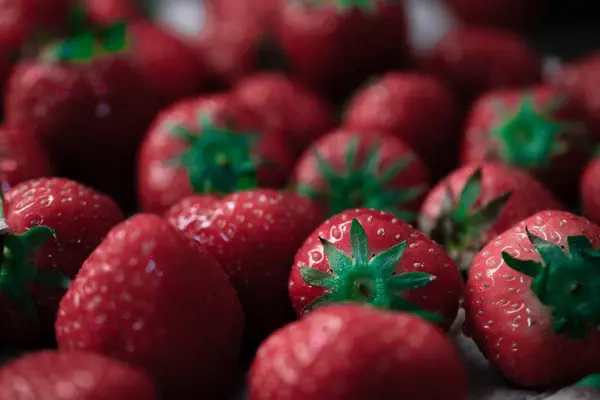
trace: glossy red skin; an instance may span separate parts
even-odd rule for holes
[[[85,0],[85,6],[87,14],[92,20],[99,23],[108,24],[125,20],[134,20],[140,17],[140,11],[133,5],[132,0]]]
[[[0,126],[0,180],[3,190],[30,179],[53,176],[54,174],[54,168],[46,151],[40,142],[37,137],[26,131],[19,128],[13,127]]]
[[[329,2],[312,5],[308,2],[287,1],[281,8],[276,22],[279,42],[286,57],[291,65],[293,73],[304,83],[326,94],[338,97],[346,93],[372,75],[400,66],[408,60],[407,32],[404,5],[400,3],[393,4],[376,1],[377,10],[371,13],[366,13],[355,10],[339,13],[336,5]]]
[[[263,343],[251,368],[249,380],[249,395],[252,400],[312,400],[318,398],[326,398],[332,400],[363,400],[370,399],[393,400],[400,399],[423,400],[461,400],[466,398],[467,377],[457,352],[450,340],[436,327],[422,319],[409,314],[388,312],[354,305],[335,305],[318,310],[308,316],[277,331]]]
[[[452,92],[443,82],[432,75],[402,72],[391,72],[380,77],[358,91],[349,104],[344,117],[344,124],[351,128],[389,132],[395,135],[417,151],[438,174],[455,162],[449,154],[448,148],[455,145],[460,111]]]
[[[534,178],[522,170],[498,163],[466,164],[455,170],[436,185],[428,194],[421,208],[421,213],[434,221],[440,216],[443,200],[449,188],[454,199],[458,199],[468,179],[475,173],[476,169],[481,168],[482,176],[481,192],[473,207],[480,207],[508,192],[512,193],[497,221],[480,237],[483,246],[500,234],[522,220],[540,211],[549,209],[560,210],[564,209],[563,205],[558,201],[550,191]]]
[[[533,0],[529,1],[513,0],[446,0],[454,13],[463,23],[470,25],[475,25],[492,26],[501,28],[516,29],[527,29],[539,22],[544,13],[547,0]]]
[[[182,100],[163,111],[157,116],[141,146],[138,165],[138,193],[142,209],[148,212],[161,214],[178,201],[194,193],[190,184],[187,170],[170,166],[167,162],[182,154],[187,148],[186,142],[168,130],[171,123],[182,123],[194,130],[199,130],[198,121],[199,114],[203,112],[215,116],[217,121],[226,121],[233,125],[233,129],[241,133],[257,133],[263,135],[256,148],[257,154],[275,163],[275,167],[267,166],[259,168],[258,177],[260,186],[280,187],[285,184],[291,168],[291,156],[277,131],[262,131],[264,123],[261,117],[244,106],[233,97],[225,94],[217,94]]]
[[[271,124],[283,127],[285,137],[297,157],[313,142],[335,126],[332,107],[311,90],[279,73],[260,73],[241,80],[233,89],[234,95],[243,103],[258,113],[263,114],[265,119]]]
[[[600,245],[600,228],[582,217],[559,211],[543,211],[528,218],[506,231],[477,254],[470,269],[465,300],[466,315],[470,333],[490,362],[499,368],[507,379],[521,386],[542,388],[566,385],[600,369],[600,333],[593,329],[584,339],[570,339],[552,332],[550,310],[530,291],[531,278],[521,274],[508,267],[501,258],[501,252],[505,251],[517,258],[539,260],[538,254],[533,250],[525,232],[526,227],[535,235],[546,239],[566,248],[568,236],[586,235],[595,249]]]
[[[472,108],[467,120],[461,149],[460,158],[462,164],[492,161],[501,161],[498,147],[491,134],[492,129],[503,120],[501,105],[505,107],[509,115],[516,112],[518,104],[527,96],[533,96],[535,104],[543,105],[555,98],[560,98],[566,94],[562,91],[549,86],[539,85],[525,90],[519,89],[509,89],[492,91],[478,99]],[[585,164],[595,139],[585,127],[585,119],[579,104],[567,98],[566,103],[552,114],[553,119],[559,121],[579,124],[578,129],[581,129],[581,135],[565,136],[565,142],[568,149],[563,153],[552,156],[549,167],[532,172],[555,193],[566,200],[571,200],[577,189],[578,179]]]
[[[325,293],[324,288],[311,286],[300,276],[299,268],[308,267],[327,272],[330,268],[329,262],[323,254],[323,247],[319,239],[321,237],[335,244],[337,248],[350,255],[350,226],[353,219],[357,219],[364,228],[369,240],[369,252],[377,254],[403,241],[407,241],[407,247],[403,256],[395,269],[396,273],[417,271],[433,274],[437,278],[423,288],[404,292],[402,296],[422,309],[438,313],[442,318],[441,327],[449,329],[457,315],[458,303],[462,295],[462,280],[459,272],[453,261],[446,254],[443,248],[424,236],[421,232],[391,215],[382,211],[366,209],[356,209],[337,214],[317,227],[306,239],[296,254],[288,283],[289,294],[296,312],[300,315],[303,309],[316,298]]]
[[[34,264],[36,268],[54,270],[72,279],[75,277],[82,263],[102,240],[109,230],[123,219],[121,211],[112,199],[78,183],[64,178],[42,178],[21,183],[6,192],[5,197],[4,214],[8,224],[14,233],[22,233],[31,227],[39,225],[49,226],[55,230],[55,237],[48,241],[35,255]],[[59,303],[64,291],[56,288],[48,289],[31,285],[30,293],[37,305],[39,317],[38,321],[24,318],[10,299],[4,296],[0,296],[0,335],[6,341],[29,347],[46,343],[51,334]]]
[[[14,361],[3,367],[0,371],[0,399],[23,400],[28,398],[51,399],[62,397],[72,400],[110,400],[114,399],[127,400],[159,400],[159,395],[151,380],[141,372],[129,366],[98,354],[83,352],[61,352],[50,350],[46,350],[27,355]]]
[[[194,207],[190,207],[177,215],[171,215],[170,222],[180,229],[200,242],[220,263],[228,275],[240,298],[246,317],[245,345],[248,351],[253,351],[263,339],[273,331],[293,319],[294,315],[288,296],[286,284],[294,255],[304,239],[323,218],[313,202],[292,192],[279,192],[268,189],[258,189],[233,194],[226,197],[210,210]]]
[[[387,184],[386,188],[392,189],[411,188],[417,186],[423,186],[427,188],[429,184],[429,173],[425,165],[414,151],[400,140],[393,136],[375,131],[361,131],[352,129],[342,128],[328,133],[310,146],[298,160],[294,172],[294,182],[300,186],[308,186],[320,192],[327,192],[328,184],[318,166],[314,153],[318,152],[327,163],[333,167],[334,171],[342,173],[347,172],[346,163],[346,154],[348,150],[348,145],[353,138],[359,138],[358,156],[356,165],[362,165],[369,151],[374,145],[378,145],[381,152],[378,172],[384,171],[401,158],[406,157],[413,157],[413,161],[409,164],[407,168]],[[417,211],[425,195],[424,194],[410,203],[402,204],[402,208],[411,211]]]
[[[583,215],[588,219],[597,224],[600,224],[600,159],[596,154],[587,164],[581,176],[579,189],[580,201]]]
[[[180,226],[186,222],[179,222],[180,217],[188,214],[201,215],[212,210],[212,208],[220,202],[222,198],[212,195],[197,194],[199,195],[193,195],[184,198],[172,206],[165,212],[164,217],[166,220],[174,226]],[[190,213],[190,209],[194,209],[194,211]]]
[[[61,302],[56,325],[56,333],[60,351],[76,349],[101,353],[145,370],[164,391],[166,398],[191,398],[200,393],[207,398],[217,398],[226,392],[234,375],[243,328],[243,313],[235,292],[215,259],[193,240],[180,233],[160,217],[148,214],[139,214],[114,227],[103,241],[84,263],[80,272]]]
[[[455,92],[464,102],[468,103],[486,91],[499,88],[519,87],[536,83],[541,80],[541,59],[520,37],[510,32],[490,28],[468,27],[457,27],[448,32],[425,57],[423,66],[426,70],[439,76],[454,88]]]

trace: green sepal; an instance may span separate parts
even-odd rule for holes
[[[429,283],[435,279],[435,276],[427,273],[419,272],[409,272],[398,275],[392,277],[389,282],[390,288],[396,291],[412,290],[422,288],[429,284]]]
[[[339,11],[343,13],[353,10],[358,10],[364,12],[371,13],[377,10],[377,4],[376,0],[334,0],[334,1],[338,7]]]
[[[598,389],[600,390],[600,375],[599,373],[595,373],[589,375],[582,379],[577,382],[574,386],[586,387]]]
[[[461,221],[467,218],[468,213],[476,202],[481,192],[482,184],[482,173],[481,168],[478,168],[467,180],[457,203],[456,207],[453,211],[453,217],[457,220]]]

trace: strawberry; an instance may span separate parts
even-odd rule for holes
[[[324,222],[308,236],[296,254],[288,284],[290,297],[297,313],[302,314],[325,304],[343,302],[361,302],[380,307],[413,312],[440,323],[446,330],[450,327],[456,316],[462,291],[461,278],[457,268],[441,247],[426,237],[420,232],[392,215],[379,210],[357,209],[341,213]]]
[[[423,204],[419,220],[420,229],[438,243],[443,244],[447,252],[462,270],[466,272],[471,263],[473,255],[480,251],[482,247],[498,235],[530,215],[546,209],[564,209],[552,193],[534,178],[519,169],[498,163],[481,163],[462,166],[440,181],[429,193]]]
[[[114,201],[76,182],[62,178],[42,178],[21,183],[6,192],[3,204],[3,234],[1,243],[4,250],[0,265],[0,336],[6,341],[25,346],[35,346],[46,343],[52,335],[52,329],[60,299],[70,279],[74,278],[83,262],[111,228],[124,217]]]
[[[158,116],[149,131],[140,149],[138,168],[138,182],[139,198],[143,209],[149,212],[162,213],[169,207],[185,197],[195,193],[215,192],[226,193],[253,187],[258,185],[276,187],[284,185],[291,167],[291,157],[278,132],[273,130],[257,135],[264,124],[261,118],[230,95],[218,94],[184,100],[169,107]]]
[[[288,296],[286,285],[294,255],[304,239],[322,220],[319,211],[312,202],[291,192],[279,192],[268,189],[257,189],[235,193],[224,198],[210,209],[192,206],[183,210],[179,214],[169,213],[169,221],[181,230],[198,240],[220,263],[228,275],[240,298],[246,318],[245,346],[249,353],[271,332],[293,319],[294,314]]]
[[[339,305],[324,308],[277,331],[262,344],[250,371],[249,384],[249,397],[253,400],[309,400],[320,398],[335,400],[401,399],[422,400],[461,400],[466,398],[467,377],[457,352],[450,340],[438,329],[424,320],[409,314],[380,311],[373,308],[348,305]]]
[[[412,221],[428,186],[429,175],[425,166],[418,156],[400,140],[393,136],[374,132],[365,132],[347,129],[340,129],[329,133],[313,144],[297,162],[294,179],[300,193],[315,199],[327,207],[328,215],[333,215],[352,208],[365,207],[388,211],[407,221]]]
[[[529,28],[541,19],[541,17],[544,13],[547,0],[530,0],[526,1],[516,0],[445,0],[457,17],[464,23],[471,25],[481,25],[520,30]]]
[[[578,104],[572,101],[559,90],[546,86],[537,86],[529,89],[507,89],[489,92],[474,104],[467,122],[460,155],[462,163],[493,161],[500,161],[530,171],[536,175],[553,190],[568,200],[571,192],[576,192],[578,175],[584,166],[593,144],[593,139],[581,119],[582,111]]]
[[[308,85],[336,98],[344,95],[371,75],[402,65],[408,58],[407,34],[404,5],[400,2],[387,0],[335,0],[321,1],[307,0],[295,1],[285,0],[281,8],[277,20],[278,40],[295,76]]]
[[[438,175],[443,174],[454,161],[448,154],[448,148],[453,145],[458,126],[458,118],[459,108],[455,101],[453,94],[443,82],[430,75],[413,73],[391,72],[376,79],[356,93],[346,110],[345,125],[355,129],[375,130],[393,133],[417,151],[427,162],[429,166],[435,167]],[[434,114],[436,118],[429,118]]]
[[[136,20],[141,16],[140,9],[135,6],[135,0],[84,0],[84,7],[86,12],[93,21],[103,24],[110,24],[125,20]]]
[[[166,398],[217,398],[226,391],[235,370],[243,327],[243,316],[241,307],[234,291],[215,259],[192,239],[180,233],[160,217],[149,214],[138,214],[114,227],[103,241],[85,261],[78,275],[61,302],[56,323],[56,332],[59,349],[92,351],[108,355],[144,370],[163,390]]]
[[[188,213],[190,209],[194,209],[193,214],[201,215],[209,211],[222,199],[213,195],[203,194],[201,195],[192,195],[184,198],[172,206],[165,212],[164,217],[165,219],[175,226],[179,226],[179,217]]]
[[[151,380],[138,370],[119,362],[98,354],[83,352],[60,352],[48,350],[27,355],[3,367],[0,371],[0,398],[8,400],[44,399],[51,400],[65,399],[74,400],[135,400],[139,399],[150,400],[157,400],[159,396]]]
[[[487,245],[475,256],[469,273],[465,301],[468,331],[490,362],[496,366],[508,380],[522,386],[542,388],[570,383],[600,369],[600,334],[597,328],[600,324],[600,307],[596,301],[600,274],[599,264],[600,254],[600,227],[581,217],[562,211],[543,211],[528,218],[503,233]]]
[[[309,89],[291,80],[283,75],[275,73],[260,73],[241,80],[233,89],[235,96],[244,104],[258,113],[262,113],[270,123],[279,124],[283,127],[286,138],[295,155],[299,156],[312,142],[334,127],[333,111],[330,104],[325,102]]]
[[[600,149],[599,147],[584,169],[580,179],[579,193],[582,212],[584,216],[595,223],[600,224],[600,182],[598,178],[600,175]]]
[[[47,176],[53,176],[54,170],[48,155],[42,145],[37,138],[29,132],[18,128],[12,128],[4,126],[0,126],[0,182],[2,189],[6,189],[27,180]]]
[[[446,80],[454,89],[457,95],[467,104],[487,90],[509,87],[517,87],[536,83],[541,80],[541,59],[520,37],[509,32],[491,28],[471,27],[458,27],[453,29],[444,36],[424,58],[424,69],[434,73]]]

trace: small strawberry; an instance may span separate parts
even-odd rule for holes
[[[469,25],[488,26],[492,26],[511,29],[527,29],[540,20],[544,13],[547,0],[530,0],[526,1],[518,0],[445,0],[457,17],[464,23]]]
[[[425,69],[436,74],[446,80],[455,89],[455,93],[467,104],[487,90],[509,87],[517,87],[536,83],[541,80],[541,59],[520,37],[509,32],[490,28],[470,27],[457,27],[448,32],[434,47],[429,54],[425,54]]]
[[[351,128],[389,132],[395,135],[417,151],[426,161],[429,166],[436,167],[436,174],[443,174],[454,161],[448,154],[448,148],[454,144],[458,126],[459,109],[452,93],[446,85],[436,78],[425,74],[392,72],[382,76],[358,91],[350,103],[345,116],[345,124]]]
[[[304,0],[298,1],[284,0],[277,17],[277,38],[294,74],[304,83],[328,95],[340,97],[372,75],[400,66],[408,60],[407,31],[404,4],[400,2],[387,0],[330,0],[324,1]]]
[[[441,326],[448,330],[456,316],[462,291],[461,278],[457,268],[441,247],[407,224],[391,215],[380,210],[358,209],[339,214],[322,223],[305,241],[296,254],[288,285],[290,297],[298,315],[325,304],[344,302],[361,302],[384,308],[414,312],[436,321],[441,321]]]
[[[127,365],[98,354],[83,352],[60,352],[48,350],[30,354],[8,364],[0,369],[0,398],[8,400],[25,400],[34,399],[57,400],[61,399],[78,400],[159,400],[159,395],[152,381],[142,373]]]
[[[380,311],[373,308],[348,305],[339,305],[324,308],[277,331],[261,345],[250,371],[249,384],[249,397],[253,400],[309,400],[325,398],[332,400],[408,399],[415,400],[462,400],[466,398],[467,386],[467,376],[459,356],[451,341],[436,327],[422,319],[409,314]]]
[[[169,221],[181,230],[198,240],[220,263],[228,275],[240,298],[246,317],[246,349],[252,351],[271,332],[293,319],[294,315],[288,296],[286,285],[294,255],[304,239],[321,221],[321,214],[312,202],[291,192],[279,192],[268,189],[257,189],[235,193],[223,199],[209,210],[205,208],[192,206],[183,210],[178,214],[169,213]]]
[[[0,269],[0,335],[4,340],[26,346],[45,344],[50,338],[60,299],[63,295],[70,278],[74,278],[83,262],[111,228],[124,217],[114,201],[76,182],[62,178],[42,178],[19,184],[6,192],[3,204],[2,256]]]
[[[406,221],[413,221],[428,186],[429,175],[425,166],[418,156],[399,139],[390,135],[347,129],[341,129],[329,133],[314,143],[297,162],[294,179],[300,193],[317,200],[327,207],[328,215],[334,215],[348,209],[364,207],[385,210]]]
[[[571,192],[576,192],[578,177],[587,160],[593,140],[581,119],[582,111],[578,104],[572,101],[560,91],[547,86],[539,86],[527,89],[512,89],[489,92],[474,104],[467,122],[460,155],[462,163],[498,161],[532,172],[558,194],[568,200]]]
[[[530,217],[503,233],[483,248],[475,257],[469,273],[465,300],[468,332],[491,363],[498,367],[507,379],[521,386],[543,388],[568,384],[600,369],[600,332],[600,304],[597,299],[600,279],[600,227],[581,217],[563,211],[543,211]]]
[[[584,169],[580,179],[579,193],[580,197],[580,207],[581,205],[583,215],[588,219],[595,223],[600,224],[600,149],[599,147]]]
[[[183,198],[196,193],[226,193],[261,186],[280,187],[285,184],[291,165],[291,157],[278,132],[273,130],[260,134],[263,123],[261,118],[230,95],[218,94],[184,100],[169,107],[158,116],[148,132],[140,150],[138,168],[138,182],[139,198],[143,209],[149,212],[160,213]]]
[[[419,226],[422,231],[438,243],[444,245],[448,254],[453,258],[461,270],[466,271],[471,263],[473,255],[480,251],[485,244],[515,224],[537,212],[548,209],[563,209],[562,205],[556,200],[553,194],[534,178],[519,169],[498,163],[484,163],[482,164],[471,164],[460,167],[438,183],[429,193],[423,204],[419,221]]]
[[[274,73],[262,73],[247,77],[239,82],[233,89],[234,95],[244,104],[258,113],[262,113],[269,123],[282,125],[285,137],[297,157],[315,140],[334,127],[333,111],[330,104],[328,104],[307,88],[291,80],[283,75]]]
[[[197,396],[213,399],[226,392],[235,371],[243,327],[243,313],[235,293],[217,262],[197,243],[179,232],[157,215],[139,214],[114,227],[84,263],[78,275],[61,302],[56,323],[56,334],[60,350],[77,349],[105,354],[146,371],[165,393],[166,398],[193,398]]]

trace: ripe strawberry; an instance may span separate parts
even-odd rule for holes
[[[448,150],[455,142],[459,110],[452,93],[443,82],[432,76],[414,73],[391,72],[377,79],[359,91],[352,100],[345,114],[345,125],[357,129],[373,130],[393,133],[418,152],[427,162],[429,166],[436,167],[436,173],[442,175],[454,161],[448,154]]]
[[[233,89],[235,96],[244,104],[258,113],[262,113],[269,123],[283,126],[285,137],[296,156],[300,155],[312,142],[334,127],[333,111],[330,105],[321,99],[309,89],[291,80],[283,75],[275,73],[261,73],[246,78],[240,81]]]
[[[3,191],[21,182],[31,179],[54,175],[54,169],[45,150],[37,137],[26,131],[18,128],[12,128],[4,126],[0,126],[0,181]]]
[[[159,115],[151,127],[140,149],[138,169],[138,182],[139,198],[143,209],[149,212],[160,213],[183,198],[195,193],[217,192],[226,193],[258,186],[280,187],[284,185],[291,168],[291,158],[278,132],[272,130],[259,135],[263,121],[255,114],[230,95],[219,94],[184,100],[168,108]]]
[[[466,398],[467,377],[457,352],[450,340],[438,329],[422,319],[409,314],[385,312],[368,307],[340,305],[324,308],[277,331],[261,345],[250,371],[250,383],[249,394],[251,400],[309,400],[320,398],[335,400],[401,399],[422,400],[461,400]]]
[[[592,148],[593,139],[581,121],[581,108],[558,90],[547,86],[539,86],[527,89],[501,90],[491,92],[482,97],[474,104],[467,123],[460,156],[462,163],[493,161],[500,161],[530,171],[536,175],[552,189],[566,199],[577,190],[577,179]]]
[[[563,211],[543,211],[524,220],[499,236],[476,255],[469,273],[465,302],[469,332],[487,358],[496,365],[507,379],[522,386],[543,388],[568,384],[600,369],[600,335],[597,328],[600,324],[600,309],[597,301],[599,265],[600,228],[584,218]]]
[[[207,398],[217,398],[226,391],[235,370],[243,327],[243,316],[241,307],[233,289],[216,261],[193,240],[180,233],[159,216],[139,213],[113,228],[104,240],[87,259],[61,302],[56,323],[56,334],[60,350],[78,349],[102,353],[142,369],[162,388],[167,398],[192,398],[200,394]]]
[[[466,104],[486,91],[492,89],[523,86],[536,83],[541,80],[541,58],[533,52],[521,38],[509,32],[490,28],[470,27],[458,27],[453,29],[444,36],[424,58],[425,69],[438,75],[454,87],[456,93]]]
[[[367,303],[379,307],[413,312],[439,322],[446,330],[450,327],[456,316],[462,291],[461,278],[457,268],[441,247],[427,238],[419,231],[391,215],[381,211],[365,209],[357,209],[339,214],[322,223],[306,240],[296,254],[288,284],[290,297],[297,313],[301,314],[324,304],[350,301]]]
[[[225,198],[209,210],[192,206],[177,214],[169,214],[170,222],[200,242],[220,263],[228,275],[240,298],[247,321],[245,335],[246,349],[252,351],[271,332],[293,319],[294,314],[288,296],[286,285],[294,255],[304,239],[321,220],[319,211],[312,202],[291,192],[279,192],[268,189],[259,189],[235,193]]]
[[[294,74],[304,83],[321,91],[326,94],[338,97],[343,95],[370,76],[402,65],[408,57],[407,33],[404,6],[401,2],[385,0],[331,0],[323,2],[317,2],[309,0],[289,1],[283,3],[277,18],[278,40]]]
[[[345,210],[360,207],[372,208],[387,211],[406,221],[413,221],[428,186],[428,171],[418,156],[400,140],[391,135],[346,129],[340,129],[329,133],[314,143],[297,162],[294,179],[300,193],[313,198],[326,206],[329,215],[337,214]]]
[[[157,400],[159,396],[151,380],[145,375],[131,367],[98,354],[83,352],[60,352],[48,350],[30,354],[8,364],[0,370],[0,398],[8,400],[44,399],[53,400],[63,399],[76,400],[109,400],[113,399],[126,400]]]
[[[111,228],[123,218],[118,206],[110,199],[76,182],[62,178],[42,178],[22,183],[7,191],[3,205],[3,216],[4,226],[2,239],[3,253],[0,265],[0,335],[4,340],[26,346],[45,344],[50,337],[59,302],[70,278],[74,278],[83,262]]]
[[[459,19],[464,23],[471,25],[476,25],[493,26],[512,29],[527,29],[539,21],[545,10],[547,0],[531,0],[527,1],[515,0],[445,0]]]
[[[93,21],[103,24],[110,24],[125,20],[134,20],[141,17],[140,9],[134,5],[136,0],[84,0],[84,5],[86,12]]]
[[[201,194],[203,195],[192,195],[184,198],[172,206],[165,212],[164,217],[165,219],[175,226],[179,226],[179,216],[186,215],[192,207],[194,215],[201,215],[211,210],[222,199],[213,195]]]
[[[585,217],[595,223],[600,224],[600,180],[598,179],[600,176],[600,152],[597,150],[584,169],[580,179],[579,193],[582,212]]]
[[[423,204],[419,220],[419,228],[436,242],[443,245],[462,271],[466,272],[471,264],[472,258],[482,247],[501,233],[534,213],[548,209],[563,209],[562,205],[558,202],[550,191],[528,174],[516,168],[498,163],[467,164],[457,169],[437,184],[429,193]]]

